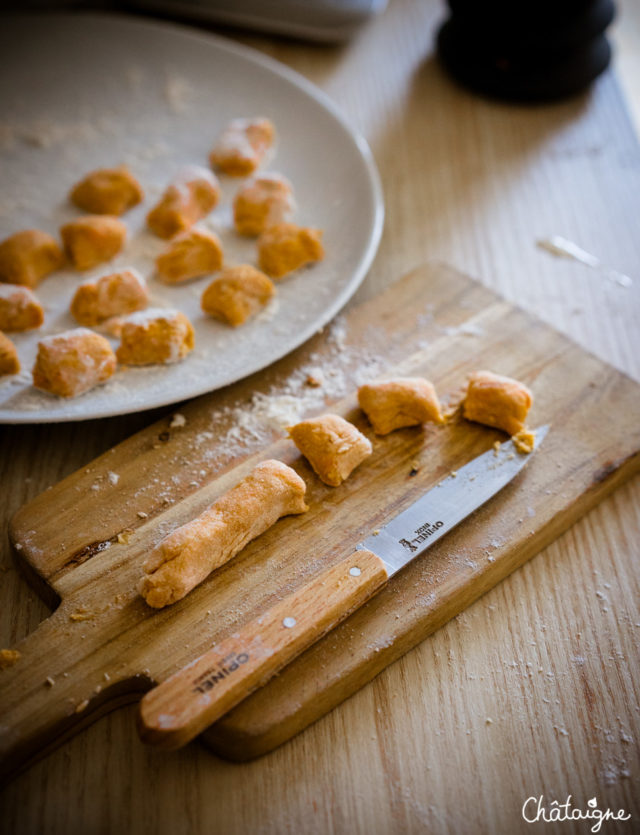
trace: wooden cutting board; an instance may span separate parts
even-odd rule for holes
[[[24,506],[12,519],[10,536],[18,563],[41,593],[59,607],[38,629],[18,645],[18,663],[0,673],[0,773],[8,775],[109,710],[139,696],[342,556],[446,475],[491,446],[501,433],[456,418],[445,427],[410,428],[376,439],[356,407],[355,387],[366,377],[389,371],[428,376],[446,402],[457,398],[469,372],[483,367],[524,380],[535,393],[530,425],[552,424],[544,446],[512,484],[392,580],[386,589],[205,733],[212,750],[232,759],[249,759],[272,749],[319,718],[545,546],[640,466],[640,386],[547,326],[465,276],[440,265],[428,265],[397,282],[382,295],[358,307],[267,371],[180,408],[185,420],[166,417],[111,450]],[[294,466],[307,482],[310,512],[282,520],[178,604],[158,612],[148,608],[135,591],[146,553],[164,534],[201,511],[263,459],[274,456]],[[275,424],[301,402],[317,413],[329,407],[353,421],[374,440],[374,454],[338,489],[321,484]]]

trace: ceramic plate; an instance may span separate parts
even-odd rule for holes
[[[67,270],[52,274],[36,288],[47,314],[42,330],[14,335],[23,369],[20,375],[0,381],[0,423],[25,423],[68,421],[111,416],[171,404],[221,387],[266,367],[299,345],[328,322],[347,301],[366,274],[378,246],[383,222],[383,204],[379,179],[368,147],[318,89],[280,64],[236,43],[176,26],[119,17],[58,15],[4,19],[0,39],[3,71],[0,75],[0,239],[29,226],[56,234],[61,224],[82,214],[67,202],[69,187],[91,169],[127,163],[146,189],[145,203],[122,216],[130,231],[127,246],[113,261],[85,274]],[[326,260],[280,281],[275,299],[255,320],[235,330],[201,314],[199,299],[211,276],[177,287],[166,287],[153,279],[153,260],[166,244],[145,231],[144,216],[175,173],[186,164],[207,165],[208,152],[219,132],[231,118],[258,115],[270,117],[278,129],[278,145],[262,170],[279,171],[292,181],[298,206],[295,222],[324,229]],[[136,267],[148,278],[153,306],[180,308],[191,318],[196,331],[196,349],[178,365],[119,369],[109,382],[75,399],[61,399],[32,389],[29,376],[40,337],[77,326],[67,309],[79,282],[128,266]],[[231,202],[241,180],[221,177],[223,200],[203,224],[221,235],[227,263],[256,262],[255,242],[235,236],[231,222]]]

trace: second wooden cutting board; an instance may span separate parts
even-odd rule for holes
[[[355,389],[360,381],[386,371],[429,376],[445,400],[457,396],[469,372],[484,367],[522,379],[535,393],[530,425],[552,424],[542,451],[515,482],[398,576],[380,594],[214,726],[204,736],[217,753],[241,760],[269,751],[321,716],[547,544],[621,481],[638,470],[640,387],[551,329],[468,278],[436,264],[416,270],[263,374],[188,404],[177,419],[171,415],[123,443],[28,504],[13,519],[11,536],[19,561],[44,594],[63,601],[54,614],[18,647],[22,657],[0,680],[5,726],[2,749],[13,752],[16,765],[109,709],[161,681],[342,556],[450,472],[501,439],[500,433],[457,419],[445,427],[413,428],[375,439],[356,406]],[[309,513],[282,520],[181,602],[160,612],[149,609],[135,592],[145,554],[167,531],[195,515],[243,476],[259,460],[274,456],[294,466],[308,484]],[[374,454],[339,489],[322,486],[280,429],[305,407],[315,414],[331,407],[353,421],[374,440]]]

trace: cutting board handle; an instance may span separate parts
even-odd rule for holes
[[[0,671],[0,783],[44,755],[81,729],[119,705],[138,699],[140,691],[149,689],[151,682],[147,677],[131,675],[121,656],[112,669],[99,650],[108,640],[110,618],[117,617],[119,613],[108,612],[93,621],[89,630],[84,623],[70,621],[69,611],[74,608],[63,604],[33,632],[14,647],[19,655],[14,665]]]
[[[182,747],[267,681],[289,662],[360,606],[387,583],[388,576],[383,561],[369,550],[358,550],[319,575],[292,595],[285,598],[263,615],[253,620],[145,695],[140,704],[139,733],[145,742],[169,749]]]

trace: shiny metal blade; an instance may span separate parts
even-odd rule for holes
[[[377,532],[355,547],[370,550],[383,560],[390,577],[441,538],[508,484],[523,468],[535,452],[528,454],[518,453],[512,441],[502,443],[498,450],[492,449],[476,458],[442,481]],[[535,431],[537,450],[547,434],[549,426],[545,425]]]

